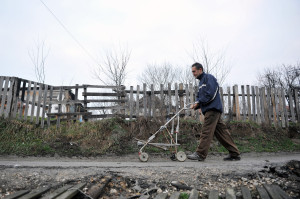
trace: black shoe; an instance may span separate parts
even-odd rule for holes
[[[205,159],[199,156],[197,152],[195,152],[189,155],[187,155],[187,158],[193,160],[204,161]]]
[[[222,160],[227,161],[237,161],[241,160],[241,157],[239,155],[235,155],[235,156],[230,154]]]

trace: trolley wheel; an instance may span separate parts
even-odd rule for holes
[[[176,156],[177,160],[181,162],[185,161],[187,157],[185,153],[186,152],[180,151],[176,154]]]
[[[148,154],[144,152],[140,153],[139,152],[139,157],[140,161],[145,162],[149,161],[148,160]]]

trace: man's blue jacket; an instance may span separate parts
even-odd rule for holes
[[[216,79],[213,75],[209,74],[203,72],[203,73],[196,78],[200,80],[199,83],[199,88],[198,93],[196,99],[196,103],[199,103],[199,105],[196,109],[202,108],[200,109],[204,115],[207,111],[212,110],[217,111],[221,113],[223,112],[222,104],[219,92],[219,86]]]

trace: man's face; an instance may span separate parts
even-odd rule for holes
[[[199,71],[196,67],[192,67],[192,72],[194,77],[197,78],[201,73],[202,75],[202,69],[199,69]]]

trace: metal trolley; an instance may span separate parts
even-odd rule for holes
[[[148,145],[156,147],[162,149],[166,151],[168,147],[172,153],[171,157],[170,157],[173,161],[177,160],[182,162],[186,160],[186,156],[185,152],[177,150],[178,146],[180,146],[180,144],[178,144],[177,139],[179,131],[179,127],[180,113],[184,110],[189,109],[188,106],[189,106],[193,103],[190,103],[180,110],[162,126],[150,137],[149,137],[147,141],[142,140],[135,138],[137,141],[137,145],[141,147],[139,151],[139,160],[143,162],[147,162],[149,157],[147,153],[142,150]],[[157,143],[151,142],[156,136],[160,132],[164,134],[166,139],[169,143]],[[167,125],[172,122],[172,127],[171,132],[168,130]],[[176,116],[177,118],[177,124],[175,132],[174,130],[174,123]],[[171,148],[175,149],[172,152]]]

